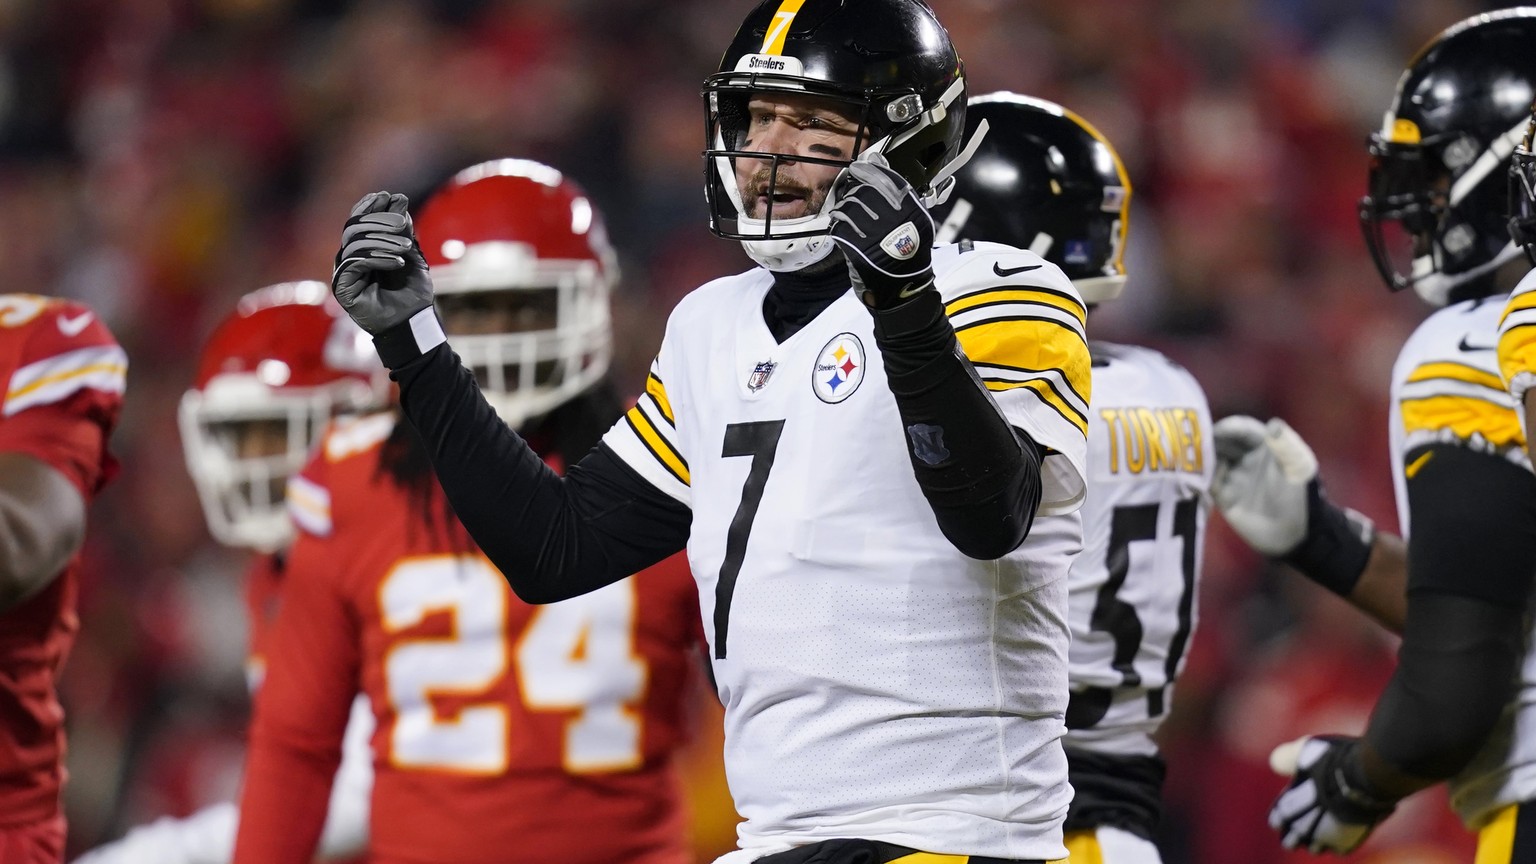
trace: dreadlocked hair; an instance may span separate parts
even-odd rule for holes
[[[439,491],[429,453],[410,423],[400,418],[383,445],[378,471],[405,492],[422,517],[420,523],[426,531],[437,533],[456,551],[472,551],[474,546],[447,500]],[[610,383],[605,379],[544,415],[526,422],[518,431],[541,456],[555,455],[566,466],[576,463],[591,450],[622,413],[622,405]]]

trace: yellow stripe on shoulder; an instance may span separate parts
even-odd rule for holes
[[[675,426],[676,421],[662,381],[652,372],[646,380],[645,392],[653,398],[661,412],[667,421]]]
[[[1512,383],[1516,376],[1525,372],[1536,372],[1536,326],[1526,325],[1503,330],[1500,334],[1497,346],[1497,357],[1503,381]]]
[[[1448,430],[1460,439],[1469,440],[1475,435],[1479,435],[1495,447],[1518,446],[1525,443],[1515,411],[1492,402],[1467,396],[1449,395],[1438,395],[1427,397],[1401,400],[1401,410],[1405,433],[1409,435],[1422,432],[1437,433]]]
[[[1022,370],[1058,369],[1066,383],[1086,404],[1091,396],[1091,361],[1086,343],[1078,332],[1061,322],[1049,319],[987,321],[958,328],[956,334],[962,349],[973,364],[988,364]]]
[[[1511,314],[1523,310],[1536,309],[1536,290],[1514,294],[1509,300],[1500,316],[1499,323],[1500,327]]]
[[[658,431],[640,408],[636,405],[626,413],[625,418],[628,424],[653,456],[665,469],[685,485],[691,485],[688,465],[682,457]]]
[[[1504,390],[1503,383],[1497,375],[1474,366],[1452,361],[1435,361],[1421,364],[1414,369],[1406,379],[1406,384],[1437,379],[1448,379],[1487,387],[1497,390]]]
[[[1044,402],[1069,422],[1076,426],[1086,437],[1088,429],[1088,422],[1086,417],[1057,393],[1045,379],[1035,379],[1027,381],[1004,381],[990,380],[984,383],[989,391],[1000,392],[1023,388],[1033,391]]]
[[[1066,293],[1040,288],[1009,286],[999,286],[978,291],[958,297],[946,304],[946,314],[953,316],[965,311],[997,304],[1016,303],[1029,303],[1047,306],[1072,315],[1081,325],[1086,323],[1086,310],[1083,304]]]

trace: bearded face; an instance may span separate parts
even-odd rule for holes
[[[793,160],[795,156],[849,162],[856,154],[858,124],[835,101],[808,95],[776,92],[757,95],[748,102],[748,124],[740,150],[777,155],[779,159],[736,157],[735,164],[736,183],[748,218],[794,219],[819,213],[843,165]]]

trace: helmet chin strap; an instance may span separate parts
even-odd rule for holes
[[[801,270],[826,258],[835,244],[824,237],[803,237],[790,240],[741,240],[745,253],[766,269],[776,272],[792,272]]]
[[[989,122],[983,118],[978,124],[974,133],[954,159],[938,170],[931,182],[929,192],[922,200],[925,207],[931,209],[945,203],[954,189],[953,175],[966,165],[974,156],[979,146],[989,130]]]
[[[1522,254],[1522,248],[1511,240],[1505,247],[1488,262],[1461,273],[1449,274],[1438,272],[1431,272],[1414,279],[1410,286],[1422,300],[1438,308],[1447,305],[1451,293],[1455,288],[1491,273]]]

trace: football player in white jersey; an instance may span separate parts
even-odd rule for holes
[[[1361,217],[1373,256],[1392,289],[1410,288],[1438,309],[1405,343],[1392,374],[1391,445],[1400,524],[1408,545],[1405,572],[1407,607],[1398,667],[1361,737],[1326,736],[1303,739],[1285,755],[1296,772],[1269,817],[1286,847],[1345,853],[1359,845],[1404,795],[1450,778],[1453,805],[1469,828],[1479,832],[1478,862],[1536,862],[1536,651],[1530,650],[1527,611],[1536,564],[1536,487],[1514,401],[1500,381],[1495,348],[1510,263],[1521,255],[1508,230],[1505,195],[1509,157],[1524,133],[1536,85],[1536,8],[1515,8],[1474,16],[1448,29],[1421,51],[1402,76],[1380,132],[1373,136],[1369,194],[1361,201]],[[1311,519],[1305,544],[1331,534],[1343,561],[1364,561],[1366,540]],[[1234,477],[1247,475],[1240,443],[1233,439]]]
[[[994,244],[936,247],[927,205],[942,199],[964,157],[965,76],[946,32],[920,0],[767,0],[749,14],[705,87],[707,192],[714,232],[739,241],[760,267],[702,285],[673,310],[644,398],[562,482],[496,417],[450,349],[432,312],[431,277],[416,246],[403,196],[375,193],[360,201],[344,229],[333,290],[375,342],[401,388],[404,413],[424,439],[456,513],[522,598],[546,603],[596,589],[686,546],[699,591],[726,728],[725,768],[742,822],[738,848],[721,862],[1047,861],[1064,857],[1062,825],[1071,795],[1062,743],[1068,699],[1067,571],[1081,544],[1090,368],[1080,298],[1060,269],[1031,252]]]
[[[1084,550],[1074,563],[1069,577],[1070,688],[1065,744],[1074,796],[1066,823],[1066,843],[1073,861],[1101,861],[1107,864],[1157,864],[1161,859],[1152,839],[1159,816],[1165,765],[1152,736],[1171,706],[1174,683],[1196,620],[1196,599],[1213,466],[1210,411],[1202,388],[1187,371],[1151,348],[1090,341],[1093,372],[1086,499],[1082,510]],[[971,160],[956,174],[956,187],[948,202],[933,212],[940,241],[996,241],[1031,249],[1062,268],[1089,307],[1120,295],[1126,279],[1122,256],[1127,231],[1131,186],[1116,150],[1086,120],[1054,103],[1006,92],[971,98],[966,112],[969,128],[987,122],[988,133]]]
[[[1536,397],[1532,394],[1536,379],[1536,274],[1533,269],[1516,285],[1500,317],[1497,356],[1501,376],[1510,392],[1520,417],[1529,453],[1531,420],[1536,409]],[[1536,110],[1533,110],[1524,138],[1512,157],[1509,175],[1510,237],[1523,248],[1529,260],[1536,264]]]

